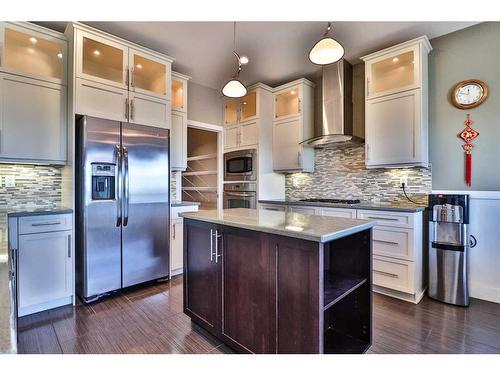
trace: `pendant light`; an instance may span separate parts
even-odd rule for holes
[[[246,65],[249,60],[246,56],[240,56],[236,51],[236,22],[234,22],[233,27],[233,53],[237,61],[238,67],[236,72],[232,78],[223,86],[222,91],[223,95],[227,97],[234,98],[239,98],[244,96],[247,94],[247,90],[245,86],[241,82],[238,78],[242,68],[242,65]]]
[[[312,48],[309,53],[309,58],[312,63],[319,65],[326,65],[334,63],[340,60],[344,55],[344,49],[342,45],[336,40],[332,38],[328,35],[331,29],[331,22],[328,22],[327,27],[322,39],[319,40]]]

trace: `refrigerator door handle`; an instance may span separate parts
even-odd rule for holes
[[[129,203],[129,173],[128,154],[128,150],[126,146],[123,146],[123,152],[125,169],[124,182],[124,204],[123,225],[126,226],[128,225]]]
[[[119,145],[115,145],[115,163],[117,167],[117,184],[115,184],[115,192],[117,207],[117,220],[116,225],[117,227],[121,226],[122,220],[122,205],[121,196],[122,188],[121,165],[121,153]]]

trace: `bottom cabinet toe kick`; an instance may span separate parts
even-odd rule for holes
[[[231,209],[215,215],[218,219],[207,218],[207,211],[185,214],[184,219],[184,311],[194,322],[207,330],[236,351],[246,353],[363,353],[370,347],[372,339],[372,228],[374,223],[363,220],[323,217],[293,213],[259,211],[258,219],[262,227],[249,225],[248,217],[241,226],[238,218],[226,216],[227,211],[233,215],[255,214],[256,210]],[[325,231],[314,238],[314,232]]]

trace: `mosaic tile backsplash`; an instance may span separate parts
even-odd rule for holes
[[[39,207],[55,207],[61,203],[62,191],[62,167],[39,165],[5,164],[0,164],[0,211],[14,209],[33,209]],[[5,187],[5,180],[6,176],[14,176],[15,182],[15,187]]]
[[[352,142],[348,142],[340,144],[332,144],[322,149],[315,150],[315,171],[311,173],[298,173],[286,175],[286,198],[291,200],[307,198],[358,198],[365,201],[376,202],[392,202],[406,201],[399,184],[400,178],[404,176],[408,176],[408,186],[406,190],[410,198],[420,203],[427,203],[427,195],[432,191],[432,174],[430,169],[422,168],[374,169],[366,169],[364,162],[364,144]]]

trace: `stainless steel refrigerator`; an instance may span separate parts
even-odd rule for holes
[[[169,265],[169,130],[84,116],[77,122],[76,177],[77,224],[76,237],[77,242],[76,277],[77,292],[84,301],[90,302],[112,291],[149,281],[168,277]]]

